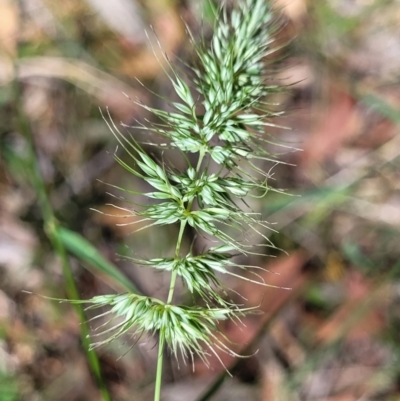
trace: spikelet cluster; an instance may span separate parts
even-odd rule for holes
[[[193,36],[188,32],[196,54],[191,89],[165,56],[166,73],[177,95],[178,101],[171,101],[172,111],[165,111],[142,104],[138,99],[133,101],[155,116],[154,121],[132,127],[165,138],[153,146],[181,151],[188,163],[184,172],[155,161],[131,135],[125,135],[107,114],[104,118],[118,142],[131,158],[132,163],[128,163],[116,155],[116,160],[125,170],[147,182],[153,189],[142,195],[153,200],[148,204],[139,206],[128,213],[138,216],[137,223],[141,224],[140,230],[157,226],[179,224],[180,230],[174,257],[132,260],[138,264],[171,273],[172,279],[168,301],[160,300],[136,294],[103,295],[84,302],[89,303],[91,308],[109,306],[107,328],[95,334],[103,337],[94,346],[109,343],[125,333],[156,335],[176,355],[180,352],[184,358],[196,354],[205,360],[217,348],[227,352],[231,352],[214,334],[218,320],[239,318],[245,311],[232,304],[224,295],[221,277],[227,274],[252,281],[249,277],[238,274],[235,268],[247,269],[247,265],[239,265],[230,260],[237,254],[247,255],[255,252],[253,245],[243,240],[242,231],[250,230],[261,237],[260,246],[273,246],[263,234],[270,226],[247,208],[244,197],[264,197],[270,189],[268,182],[270,176],[259,167],[262,161],[280,162],[265,149],[271,140],[268,130],[276,113],[268,110],[268,96],[281,88],[268,82],[268,71],[265,59],[276,50],[274,38],[277,28],[271,6],[264,0],[241,0],[231,12],[221,7],[210,46],[196,44]],[[201,255],[181,254],[180,246],[184,230],[188,225],[198,232],[212,237],[220,244],[211,246]],[[171,303],[175,280],[179,276],[190,292],[204,298],[204,307],[175,306]],[[187,154],[192,154],[197,161],[192,165]],[[266,286],[255,274],[254,281]]]

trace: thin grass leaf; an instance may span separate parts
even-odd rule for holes
[[[80,235],[64,227],[57,227],[56,234],[61,242],[69,253],[73,254],[76,257],[83,262],[91,266],[96,270],[110,278],[112,280],[120,284],[125,289],[134,293],[140,293],[140,292],[128,277],[123,274],[118,268],[104,258],[92,244]]]

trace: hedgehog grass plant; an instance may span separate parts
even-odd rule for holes
[[[279,90],[279,86],[268,84],[266,57],[275,51],[274,34],[279,27],[269,4],[264,0],[239,0],[234,9],[228,12],[226,7],[221,7],[210,47],[196,44],[189,31],[189,36],[196,52],[197,64],[191,68],[194,77],[191,91],[177,69],[173,67],[165,55],[166,73],[179,99],[171,104],[173,111],[165,111],[142,104],[138,99],[133,101],[156,117],[157,122],[147,122],[133,127],[165,138],[165,143],[151,144],[166,149],[178,149],[187,161],[187,171],[179,171],[163,162],[155,162],[131,135],[123,135],[108,114],[105,119],[118,142],[133,160],[134,168],[116,155],[117,162],[129,172],[146,181],[154,190],[141,195],[156,200],[149,205],[140,205],[134,210],[126,210],[128,216],[140,216],[135,224],[146,224],[136,231],[157,226],[180,224],[174,257],[145,260],[133,259],[135,263],[171,273],[171,281],[166,301],[132,293],[96,296],[90,300],[77,302],[90,304],[88,310],[108,306],[108,311],[94,318],[110,315],[110,320],[97,329],[93,337],[100,338],[92,347],[109,343],[128,332],[139,338],[145,333],[158,337],[158,359],[154,401],[160,400],[163,354],[166,345],[174,356],[193,359],[195,354],[207,363],[208,357],[221,351],[236,355],[216,333],[218,321],[228,319],[240,320],[240,316],[249,311],[230,301],[220,277],[227,274],[267,286],[257,274],[253,280],[232,271],[231,267],[247,268],[252,266],[240,265],[230,260],[236,255],[261,254],[260,247],[274,247],[262,232],[270,228],[245,202],[244,197],[263,197],[271,189],[267,182],[271,175],[258,166],[264,161],[279,163],[275,156],[264,149],[271,142],[267,127],[274,126],[269,120],[278,113],[268,110],[268,95]],[[187,255],[181,255],[181,245],[186,226],[214,238],[217,244],[200,255],[194,255],[191,250]],[[172,303],[176,281],[179,276],[190,292],[202,297],[205,306],[179,306]],[[236,240],[234,230],[261,235],[263,243],[255,246],[246,239]],[[197,155],[197,163],[193,166],[188,158],[189,153]],[[218,173],[210,173],[211,167]],[[125,192],[134,192],[116,187]],[[241,200],[244,208],[238,207]]]

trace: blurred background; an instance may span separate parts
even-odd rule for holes
[[[184,27],[187,23],[196,38],[209,38],[214,18],[209,0],[68,0],[53,2],[46,0],[0,0],[0,401],[50,401],[151,400],[155,375],[156,339],[143,339],[134,347],[131,339],[98,349],[98,361],[81,346],[89,329],[81,310],[22,291],[60,298],[79,296],[83,299],[106,293],[130,290],[164,298],[169,278],[133,264],[122,256],[158,256],[171,254],[178,231],[174,225],[131,235],[133,227],[116,225],[121,222],[109,202],[123,208],[129,204],[108,183],[140,191],[144,185],[115,164],[113,156],[117,143],[102,119],[99,109],[108,107],[115,121],[130,124],[150,117],[127,97],[160,107],[174,94],[157,58],[161,47],[175,63],[190,61],[194,54]],[[235,351],[252,357],[236,360],[221,356],[235,377],[225,380],[226,373],[218,360],[211,360],[211,370],[196,362],[196,371],[166,354],[163,395],[165,401],[221,401],[225,400],[304,401],[400,400],[400,172],[400,80],[400,0],[274,0],[284,25],[276,39],[287,48],[276,53],[271,80],[289,87],[270,100],[287,113],[273,122],[291,128],[273,131],[279,139],[303,151],[282,153],[282,159],[289,164],[276,167],[272,184],[296,196],[272,194],[252,206],[263,213],[277,231],[270,238],[282,251],[252,262],[279,274],[263,273],[266,283],[291,289],[269,289],[232,279],[230,285],[245,297],[247,306],[261,305],[263,314],[245,318],[243,328],[225,322],[220,329],[232,340]],[[189,248],[195,233],[187,232],[184,245]],[[176,300],[185,303],[189,299],[182,288]],[[102,377],[95,373],[100,365]]]

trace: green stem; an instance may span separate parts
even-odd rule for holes
[[[90,349],[91,343],[89,336],[90,332],[84,311],[81,305],[77,304],[74,306],[81,322],[80,329],[80,334],[82,345],[85,351],[87,360],[97,385],[102,395],[104,401],[111,401],[111,397],[106,387],[102,378],[100,363],[96,353]],[[66,251],[62,243],[57,235],[57,223],[53,220],[50,224],[46,223],[45,231],[56,253],[61,260],[63,273],[66,283],[68,298],[72,300],[79,299],[79,294],[74,280]]]
[[[187,220],[183,220],[181,221],[180,230],[178,236],[176,248],[175,253],[175,259],[176,261],[179,257],[180,250],[184,231],[187,223]],[[172,271],[172,272],[169,291],[167,300],[167,304],[171,304],[173,296],[177,277],[177,271],[176,269]]]
[[[165,343],[164,335],[160,332],[160,337],[158,354],[157,365],[156,381],[155,388],[155,392],[154,401],[160,401],[161,388],[162,376],[163,356],[164,345]]]
[[[160,401],[161,388],[162,378],[163,354],[165,341],[164,334],[160,331],[159,345],[157,363],[157,367],[155,388],[155,392],[154,401]],[[187,224],[187,220],[182,220],[180,226],[175,252],[175,260],[179,259],[180,250],[182,242],[184,231]],[[167,299],[167,304],[171,304],[175,288],[177,276],[177,270],[173,270],[171,276],[169,291]],[[196,168],[196,178],[199,172],[206,152],[202,149],[200,152],[198,162]],[[186,209],[189,214],[193,203],[192,199],[188,204]]]
[[[37,199],[42,215],[44,223],[44,230],[55,252],[61,261],[63,274],[66,282],[66,286],[67,294],[69,299],[79,299],[79,293],[73,277],[72,271],[66,250],[58,235],[58,223],[55,217],[40,170],[36,155],[32,132],[28,119],[22,110],[20,98],[21,90],[17,82],[15,87],[16,123],[17,130],[26,138],[29,148],[29,156],[26,162],[26,170],[29,174],[32,185],[36,192]],[[104,401],[111,401],[111,397],[102,379],[100,363],[96,353],[90,349],[90,341],[89,336],[90,332],[86,317],[82,306],[76,303],[75,308],[81,322],[80,329],[80,334],[82,345],[86,354],[88,364]]]
[[[176,248],[175,253],[175,260],[179,259],[179,256],[183,235],[187,222],[187,220],[182,220],[181,223],[180,230],[178,236]],[[171,304],[173,296],[177,277],[177,270],[173,270],[171,277],[170,286],[167,300],[167,304]],[[205,154],[205,150],[201,149],[199,156],[198,162],[196,168],[196,177],[197,177],[201,167]],[[193,202],[193,198],[188,204],[186,210],[188,214],[191,210]]]
[[[198,164],[197,162],[196,171],[196,177],[199,172],[205,155],[205,149],[203,148],[201,148],[199,155]]]

